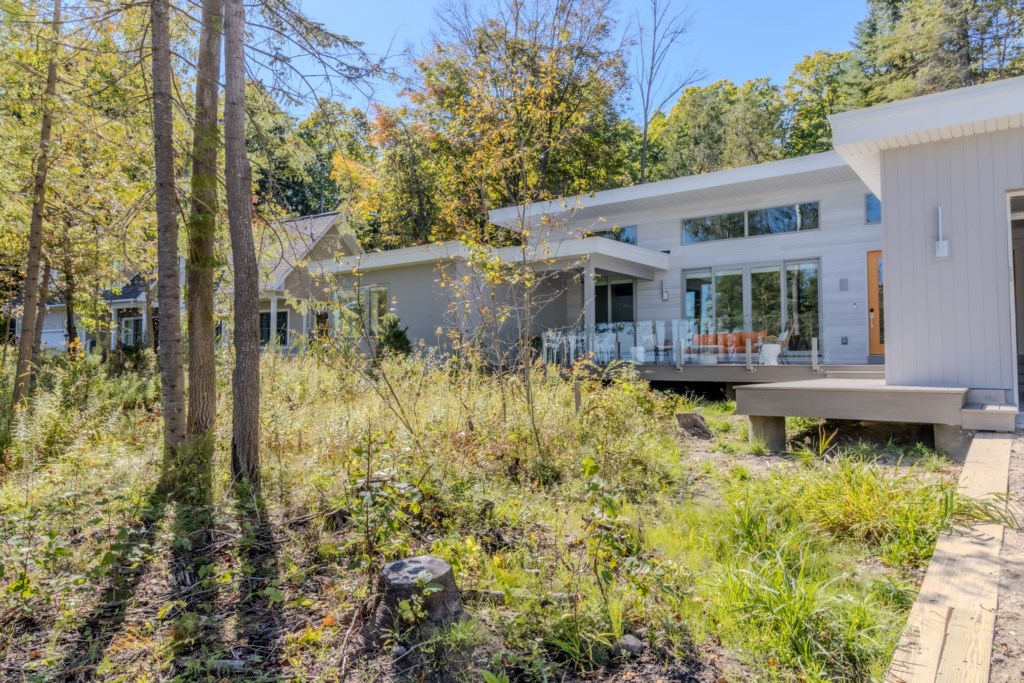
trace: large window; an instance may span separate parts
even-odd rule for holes
[[[143,320],[141,316],[126,317],[121,319],[122,335],[122,346],[129,348],[140,348],[143,344],[144,331],[143,324]]]
[[[685,287],[684,314],[691,327],[690,333],[710,333],[714,328],[714,294],[711,271],[706,269],[705,271],[692,271],[685,274]]]
[[[614,279],[598,278],[595,282],[595,324],[634,322],[634,317],[633,311],[634,283],[632,279]]]
[[[812,337],[819,337],[819,277],[817,261],[786,263],[786,330],[789,334],[787,345],[790,350],[810,350]]]
[[[276,311],[276,319],[272,323],[271,312],[260,312],[259,317],[260,330],[260,345],[266,345],[270,343],[273,330],[276,345],[281,346],[287,346],[289,342],[289,316],[288,311]]]
[[[750,271],[750,283],[751,331],[762,331],[776,333],[780,330],[781,312],[782,282],[781,267],[777,265],[752,267]]]
[[[715,271],[715,291],[716,323],[717,331],[726,332],[741,331],[744,326],[744,298],[743,273],[742,269],[729,269]]]
[[[361,335],[364,331],[372,335],[377,335],[381,317],[387,314],[389,310],[388,288],[384,284],[339,290],[337,294],[339,306],[339,334],[346,337],[355,338]]]
[[[804,203],[759,209],[740,212],[693,218],[683,219],[683,243],[688,244],[749,236],[758,236],[800,231],[815,230],[819,228],[819,202]]]
[[[743,237],[745,233],[744,213],[738,213],[726,214],[687,219],[683,220],[683,243],[686,244],[725,239]]]
[[[787,350],[806,351],[811,349],[811,338],[821,336],[819,300],[819,264],[817,260],[801,260],[746,266],[733,266],[684,272],[684,316],[689,334],[709,334],[745,332],[756,332],[785,338]]]

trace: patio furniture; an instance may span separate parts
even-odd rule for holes
[[[600,364],[608,364],[616,354],[616,340],[614,332],[600,332],[595,335],[595,344],[594,353],[596,361]]]
[[[644,321],[636,323],[636,346],[642,348],[656,358],[657,351],[654,330],[654,324],[650,321]],[[636,360],[636,352],[633,353],[634,360]]]

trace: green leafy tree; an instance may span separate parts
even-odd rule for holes
[[[796,64],[783,91],[787,117],[784,155],[788,157],[808,155],[832,149],[832,132],[828,117],[833,114],[846,108],[847,97],[844,91],[844,80],[849,69],[849,54],[844,52],[817,51]]]
[[[869,0],[867,16],[857,27],[853,56],[858,70],[847,79],[847,88],[856,106],[867,106],[1018,75],[1024,72],[1024,4],[1017,0]]]
[[[707,86],[695,86],[686,89],[666,116],[663,126],[657,126],[653,134],[657,143],[662,147],[661,159],[651,170],[652,179],[671,178],[709,172],[727,167],[726,125],[729,113],[739,95],[739,90],[731,81],[723,80]]]

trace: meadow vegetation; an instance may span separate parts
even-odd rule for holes
[[[543,681],[676,675],[665,680],[744,680],[857,681],[882,679],[939,531],[989,514],[987,506],[958,496],[951,463],[920,445],[903,449],[899,465],[881,464],[875,457],[895,444],[837,446],[824,437],[784,459],[746,444],[746,426],[730,405],[654,391],[627,366],[601,374],[581,366],[573,375],[538,366],[529,389],[514,374],[500,379],[465,360],[416,355],[362,361],[328,352],[262,356],[262,494],[238,503],[227,466],[230,425],[220,420],[213,476],[195,476],[195,486],[209,487],[202,512],[165,503],[161,495],[159,384],[149,355],[117,370],[93,357],[51,359],[42,369],[32,406],[10,424],[0,501],[0,678],[15,680],[394,680]],[[413,638],[418,606],[409,604],[381,646],[362,649],[359,625],[386,560],[429,552],[452,563],[470,618],[423,639]],[[690,442],[676,434],[674,413],[700,411],[716,435],[711,442]],[[640,658],[621,657],[614,645],[629,632],[647,644]],[[227,358],[219,378],[220,414],[230,415]]]

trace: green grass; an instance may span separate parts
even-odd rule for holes
[[[497,378],[438,358],[390,358],[372,372],[357,371],[333,355],[293,359],[270,355],[263,359],[262,449],[264,486],[256,517],[233,501],[228,464],[230,397],[227,370],[221,378],[210,532],[205,540],[152,495],[160,470],[159,387],[151,366],[113,376],[95,359],[54,361],[45,368],[30,411],[17,415],[5,459],[11,465],[0,490],[0,663],[37,680],[58,679],[69,663],[98,677],[155,680],[174,668],[180,680],[220,680],[214,663],[272,635],[279,658],[252,663],[242,679],[328,680],[346,658],[348,616],[376,591],[376,572],[390,559],[429,551],[452,563],[460,586],[501,596],[467,605],[473,620],[432,635],[406,658],[412,675],[428,679],[445,669],[467,680],[543,681],[578,676],[615,677],[612,646],[623,633],[639,633],[662,661],[723,655],[747,675],[766,680],[872,680],[885,670],[915,591],[907,576],[927,563],[937,534],[954,522],[993,518],[994,506],[957,496],[944,460],[920,450],[905,453],[914,466],[881,466],[867,443],[830,447],[766,473],[744,457],[768,455],[746,442],[745,424],[731,405],[654,392],[626,368],[606,383],[580,373],[582,406],[575,412],[572,382],[539,367],[532,376],[532,417],[523,376]],[[706,417],[726,460],[691,462],[675,433],[675,411],[696,410]],[[389,659],[350,657],[354,680],[372,680]],[[190,576],[196,591],[176,596],[168,588],[168,575]]]

